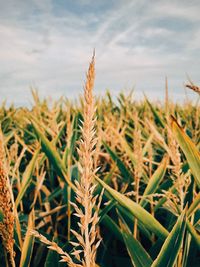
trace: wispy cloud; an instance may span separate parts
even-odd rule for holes
[[[33,85],[37,86],[41,96],[49,95],[57,98],[63,95],[70,97],[77,97],[81,91],[85,76],[85,72],[94,47],[97,55],[96,62],[97,73],[96,86],[96,93],[102,94],[108,88],[115,94],[124,88],[129,89],[135,87],[136,94],[140,94],[144,90],[148,96],[162,97],[164,90],[164,77],[168,76],[171,88],[176,98],[180,98],[183,93],[183,85],[187,72],[195,82],[199,82],[200,51],[199,26],[200,18],[198,14],[200,9],[199,1],[169,1],[162,0],[158,1],[136,0],[101,1],[81,0],[77,1],[47,0],[43,1],[35,0],[24,1],[16,0],[0,1],[0,58],[1,62],[0,73],[0,101],[7,98],[9,102],[13,101],[17,104],[26,104],[31,100],[29,87]]]

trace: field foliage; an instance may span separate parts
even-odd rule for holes
[[[138,103],[131,94],[127,95],[121,93],[114,101],[108,91],[104,98],[95,99],[96,111],[95,134],[97,138],[94,153],[94,166],[98,169],[94,178],[96,186],[94,190],[94,196],[102,196],[100,208],[98,212],[100,217],[97,235],[101,241],[97,251],[96,264],[101,267],[107,267],[134,266],[138,267],[151,266],[176,266],[191,267],[199,266],[200,258],[199,254],[200,240],[200,212],[199,208],[200,198],[199,188],[200,184],[200,109],[198,104],[193,104],[188,101],[181,105],[175,104],[167,99],[164,104],[158,103],[152,103],[146,98]],[[75,181],[80,181],[80,172],[78,166],[80,159],[80,155],[77,151],[82,135],[81,127],[83,119],[83,98],[75,104],[63,98],[49,105],[48,101],[39,99],[37,92],[33,91],[33,98],[34,102],[31,109],[0,106],[0,119],[6,159],[6,167],[13,194],[15,219],[14,240],[15,262],[16,266],[35,266],[55,267],[68,266],[60,261],[61,257],[56,251],[56,244],[66,252],[74,252],[78,249],[76,245],[77,241],[72,233],[71,228],[79,234],[78,218],[74,215],[75,211],[74,203],[78,204],[74,191],[76,187]],[[49,240],[55,243],[50,250],[40,239],[29,233],[29,229],[35,229]],[[9,266],[9,256],[3,248],[1,242],[1,266]],[[0,220],[3,221],[5,211],[0,208]]]

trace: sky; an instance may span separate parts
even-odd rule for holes
[[[194,83],[200,85],[200,1],[170,0],[71,0],[0,0],[0,102],[6,100],[8,104],[13,103],[17,106],[27,106],[32,103],[31,88],[36,88],[42,98],[47,96],[53,99],[57,99],[62,96],[72,99],[77,98],[83,91],[85,76],[94,48],[96,52],[96,72],[95,95],[104,95],[108,88],[112,95],[116,96],[122,91],[127,94],[133,89],[136,98],[143,97],[144,92],[151,100],[164,99],[165,85],[165,76],[168,80],[170,97],[176,100],[182,100],[185,96],[184,84],[188,81],[188,75]],[[187,97],[192,99],[197,96],[192,92],[187,91]]]

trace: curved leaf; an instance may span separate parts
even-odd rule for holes
[[[168,233],[168,232],[154,217],[138,204],[131,200],[129,198],[113,189],[97,177],[94,178],[101,184],[103,188],[105,188],[112,197],[113,198],[125,209],[129,210],[138,220],[142,222],[145,227],[153,232],[158,235],[161,239],[165,239],[167,237]]]
[[[162,161],[160,165],[156,170],[150,179],[146,188],[143,194],[144,197],[145,197],[150,194],[153,194],[157,189],[159,184],[163,178],[165,174],[167,166],[168,160],[168,159],[166,156]],[[144,207],[147,204],[147,200],[146,202],[145,198],[142,198],[140,202],[140,205]]]
[[[17,208],[24,195],[25,194],[27,189],[31,182],[32,177],[36,162],[37,159],[39,154],[39,150],[37,150],[32,158],[25,171],[22,177],[22,182],[19,193],[18,194],[15,202],[16,208]]]
[[[183,215],[180,215],[177,221],[169,235],[165,241],[163,245],[159,254],[154,262],[153,261],[152,267],[161,267],[165,266],[166,267],[170,267],[174,266],[176,259],[181,248],[182,241],[184,236],[186,222],[185,217],[185,213],[181,214]]]
[[[127,225],[121,216],[120,214],[120,218],[121,222],[120,223],[124,240],[125,244],[132,262],[133,264],[133,266],[142,267],[150,267],[152,263],[153,262],[151,258],[144,248],[142,246],[138,240],[134,238]]]
[[[28,229],[26,233],[25,239],[23,244],[21,257],[20,262],[20,263],[19,267],[29,267],[30,265],[33,248],[34,242],[35,239],[33,235],[30,235],[28,231],[31,229],[34,229],[35,221],[35,214],[33,209],[29,216],[28,225]]]
[[[150,102],[146,96],[145,95],[145,99],[151,110],[154,116],[155,123],[159,125],[163,128],[165,128],[165,125],[161,117],[158,113],[154,107]]]
[[[195,198],[187,211],[187,216],[190,217],[196,209],[200,208],[200,194],[199,192]]]
[[[187,159],[189,165],[196,181],[197,184],[200,188],[200,154],[195,145],[179,125],[175,118],[172,115],[171,117],[171,123],[173,134],[174,132],[175,137],[184,153]]]
[[[193,226],[189,221],[187,218],[186,225],[188,230],[196,243],[199,249],[200,249],[200,236],[197,232]]]
[[[131,180],[132,182],[133,178],[131,174],[127,168],[115,152],[111,150],[111,149],[104,141],[103,144],[113,160],[115,161],[122,175],[125,180],[130,182]]]
[[[42,150],[43,150],[47,157],[54,167],[63,181],[66,181],[74,190],[75,188],[75,187],[72,183],[67,177],[67,171],[65,166],[56,149],[53,145],[45,136],[41,131],[35,122],[32,120],[31,122],[37,137],[39,141],[41,141]]]

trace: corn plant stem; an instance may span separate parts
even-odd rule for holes
[[[6,265],[6,267],[9,267],[8,261],[8,257],[7,252],[5,248],[3,248],[4,253],[4,257]]]
[[[67,189],[68,197],[68,204],[67,208],[68,220],[68,240],[70,240],[70,236],[71,222],[71,188],[69,185]],[[68,178],[69,182],[70,180],[70,176],[71,178],[70,171],[71,161],[69,155],[67,160],[68,162],[67,166]]]
[[[135,201],[138,205],[139,199],[139,190],[140,182],[140,178],[137,172],[135,174],[135,191],[136,197],[135,196]],[[134,235],[135,239],[137,239],[138,231],[138,220],[139,219],[135,218],[134,227]]]

